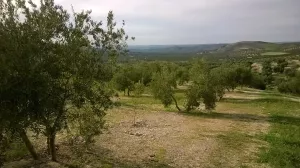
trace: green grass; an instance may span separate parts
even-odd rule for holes
[[[155,155],[155,159],[160,162],[163,162],[165,160],[166,154],[167,153],[166,149],[162,148],[159,148]]]
[[[241,113],[227,113],[223,111],[210,113],[180,113],[186,115],[196,116],[204,118],[217,118],[247,122],[270,122],[270,128],[268,133],[254,137],[249,137],[242,133],[235,132],[228,134],[218,136],[218,139],[222,142],[227,145],[228,149],[233,149],[238,148],[244,144],[251,143],[251,139],[258,138],[269,143],[266,147],[262,148],[259,155],[259,161],[268,164],[272,167],[288,167],[286,168],[300,167],[300,103],[291,99],[299,99],[299,97],[283,94],[273,91],[266,91],[247,93],[240,91],[239,94],[245,94],[245,96],[251,94],[259,96],[257,99],[237,99],[227,98],[218,103],[222,108],[235,109]],[[155,100],[152,96],[146,95],[148,96],[124,98],[121,103],[135,107],[140,106],[148,110],[151,109],[169,111],[173,112],[177,111],[174,105],[166,108],[162,106],[159,100]],[[180,106],[184,105],[184,93],[180,90],[176,90],[175,96]],[[265,116],[259,115],[257,114],[265,114]]]
[[[8,149],[5,153],[5,160],[10,161],[18,160],[19,159],[24,157],[28,155],[29,153],[25,145],[22,141],[16,141],[12,143],[11,143],[9,147],[9,151]]]
[[[244,114],[226,114],[222,113],[202,114],[197,114],[203,117],[211,117],[228,119],[232,120],[233,119],[248,121],[267,121],[271,124],[269,132],[267,134],[259,136],[264,141],[268,142],[268,146],[262,149],[259,155],[259,161],[268,164],[272,167],[279,168],[283,167],[290,168],[296,168],[300,167],[300,103],[298,102],[286,99],[286,97],[291,97],[291,96],[280,94],[273,92],[265,91],[261,93],[260,92],[261,98],[253,100],[237,99],[225,99],[223,102],[226,106],[229,105],[237,109],[243,109],[247,106],[250,108],[257,107],[261,108],[263,114],[269,115],[265,118],[264,116],[258,117],[256,115]],[[237,146],[241,145],[238,142],[239,136],[233,135],[219,136],[227,145]],[[300,98],[292,96],[292,98]]]
[[[154,98],[150,93],[147,93],[143,95],[138,97],[132,96],[121,96],[120,98],[120,102],[122,106],[131,107],[137,108],[137,109],[156,110],[160,110],[169,111],[171,112],[178,111],[176,108],[174,103],[173,102],[170,106],[166,107],[163,106],[160,100]],[[183,104],[185,103],[185,97],[184,93],[182,89],[176,89],[175,91],[175,95],[174,95],[180,107],[183,108]]]
[[[284,100],[278,102],[267,102],[263,103],[265,106],[265,112],[269,113],[270,115],[271,128],[267,135],[263,136],[263,140],[267,141],[269,144],[268,148],[262,150],[260,157],[261,161],[269,164],[273,167],[277,168],[281,167],[294,168],[300,167],[300,103]]]
[[[259,155],[259,161],[268,164],[272,167],[279,168],[283,167],[290,168],[296,168],[300,167],[300,103],[283,98],[289,96],[273,93],[263,92],[261,98],[253,100],[237,99],[223,99],[223,106],[229,106],[234,109],[244,110],[257,108],[261,109],[261,113],[268,116],[259,116],[255,114],[257,112],[247,113],[233,114],[221,112],[207,113],[202,113],[186,114],[189,115],[193,115],[208,118],[218,118],[250,122],[254,121],[257,122],[267,122],[271,123],[269,133],[257,136],[262,140],[268,142],[268,146],[262,149]],[[249,137],[241,135],[243,134],[232,133],[224,135],[220,135],[219,138],[231,149],[242,145]]]
[[[282,55],[286,55],[289,53],[283,52],[267,52],[260,54],[263,56],[277,56]]]
[[[222,145],[226,148],[231,149],[235,149],[235,150],[239,149],[247,143],[251,143],[253,141],[252,139],[253,137],[246,134],[241,133],[237,132],[228,132],[227,134],[223,135],[218,135],[218,139],[225,145]]]

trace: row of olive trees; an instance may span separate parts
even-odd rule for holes
[[[149,86],[152,81],[156,78],[157,74],[166,71],[168,71],[172,77],[174,83],[178,82],[181,85],[188,81],[188,71],[186,67],[181,67],[175,63],[165,62],[137,62],[135,63],[129,63],[120,65],[115,73],[112,81],[114,88],[119,91],[123,91],[125,96],[127,90],[127,94],[129,97],[131,92],[134,92],[137,96],[143,93],[145,87]]]
[[[70,13],[61,6],[54,3],[54,0],[41,0],[38,5],[29,0],[7,0],[0,2],[0,123],[1,136],[7,136],[6,132],[21,137],[34,159],[38,159],[38,155],[27,134],[28,130],[35,134],[43,133],[47,138],[48,152],[52,155],[52,160],[56,161],[55,139],[58,132],[66,128],[79,127],[77,132],[85,135],[87,141],[92,141],[92,136],[98,134],[103,126],[105,111],[113,105],[110,99],[112,93],[108,88],[108,83],[111,79],[112,68],[117,56],[126,53],[126,42],[128,38],[123,28],[116,28],[113,13],[109,11],[105,27],[102,22],[94,21],[91,17],[91,11],[74,12]],[[81,127],[77,123],[88,123]]]
[[[135,91],[135,95],[140,95],[145,90],[144,88],[149,86],[152,94],[157,99],[161,100],[162,104],[168,106],[175,102],[176,108],[180,111],[182,111],[175,97],[175,91],[178,85],[187,84],[188,89],[185,90],[186,103],[185,104],[185,110],[189,111],[199,106],[202,101],[207,109],[213,109],[215,106],[215,102],[223,98],[225,91],[232,91],[239,86],[247,86],[259,89],[266,89],[266,84],[262,75],[251,71],[251,66],[247,64],[231,63],[233,64],[222,64],[215,67],[214,65],[201,60],[196,59],[183,65],[167,62],[138,62],[131,64],[129,63],[120,65],[120,66],[113,78],[113,82],[116,89],[120,91],[124,91],[124,96],[127,89],[127,95],[129,96],[131,91]]]
[[[194,60],[191,64],[190,68],[187,68],[187,72],[182,72],[188,75],[183,75],[185,80],[189,81],[188,87],[185,91],[186,102],[185,105],[185,110],[189,111],[198,107],[202,103],[204,104],[206,109],[210,110],[215,108],[216,102],[221,99],[225,93],[225,90],[231,91],[240,86],[251,86],[255,83],[260,83],[258,75],[251,72],[251,67],[246,66],[237,64],[227,65],[223,65],[213,68],[207,63],[202,60]],[[161,71],[154,73],[152,81],[150,84],[152,92],[155,98],[159,99],[165,106],[169,106],[174,102],[178,110],[182,111],[177,102],[175,96],[175,90],[179,81],[181,77],[179,77],[177,71],[171,70],[166,67],[162,66]]]
[[[295,64],[291,64],[290,66],[286,59],[280,58],[282,59],[272,60],[268,60],[264,62],[263,62],[262,66],[263,66],[262,70],[262,74],[264,82],[269,85],[272,85],[273,87],[277,87],[278,91],[283,93],[287,93],[291,94],[298,95],[300,94],[300,79],[299,70],[298,72],[299,65]]]

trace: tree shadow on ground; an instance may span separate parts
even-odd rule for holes
[[[283,116],[279,115],[269,116],[271,117],[266,116],[262,116],[251,114],[231,113],[222,113],[218,112],[204,113],[202,112],[192,113],[185,112],[180,114],[184,115],[195,116],[206,118],[217,119],[225,119],[238,121],[247,122],[267,122],[283,124],[288,124],[293,125],[300,126],[300,118],[298,117]]]
[[[74,152],[75,158],[71,159],[75,161],[77,157],[78,158],[83,162],[81,163],[86,163],[86,165],[90,165],[90,167],[108,167],[129,168],[159,168],[171,168],[173,167],[167,164],[154,158],[145,158],[142,160],[137,159],[133,161],[122,157],[122,158],[118,157],[109,149],[94,145],[91,149],[90,147],[89,150],[84,152],[80,154]],[[68,164],[64,164],[68,167],[73,166],[69,164]],[[82,164],[78,166],[81,168]],[[78,149],[81,150],[83,149]]]
[[[300,126],[300,119],[299,117],[295,117],[282,115],[278,115],[274,114],[270,116],[265,116],[253,114],[241,113],[235,113],[213,112],[205,113],[203,112],[183,112],[185,113],[180,113],[184,115],[196,116],[206,118],[221,119],[225,119],[238,121],[249,122],[267,122],[283,124],[288,124],[293,125]],[[227,102],[236,104],[253,105],[259,106],[267,103],[268,104],[275,104],[273,105],[279,104],[279,105],[284,102],[291,103],[291,105],[295,105],[299,103],[289,100],[285,100],[277,98],[273,98],[269,97],[271,98],[250,99],[242,99],[226,98],[221,101],[223,102]]]
[[[58,162],[54,162],[50,161],[49,156],[44,156],[46,155],[41,156],[40,160],[36,161],[32,159],[28,156],[24,157],[22,160],[18,160],[11,162],[5,164],[4,168],[12,168],[10,167],[19,168],[80,168],[82,167],[111,168],[115,167],[120,168],[174,168],[166,163],[165,163],[154,158],[146,158],[142,160],[138,160],[132,161],[125,158],[120,158],[114,155],[114,154],[111,150],[104,148],[98,146],[92,145],[87,149],[85,145],[81,144],[82,145],[68,145],[63,143],[58,145],[62,148],[58,150]]]
[[[279,98],[273,97],[258,98],[254,99],[250,99],[246,97],[244,98],[224,98],[220,101],[222,102],[226,102],[238,104],[253,103],[253,104],[256,103],[278,103],[284,101],[289,102],[293,102],[293,101],[286,99]]]
[[[299,103],[300,99],[300,98],[288,97],[268,97],[258,98],[250,99],[246,97],[242,98],[223,98],[220,102],[238,103],[255,103],[271,103],[288,102]]]

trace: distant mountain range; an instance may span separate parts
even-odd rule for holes
[[[157,60],[187,60],[191,58],[200,57],[220,59],[227,58],[258,58],[275,55],[278,56],[283,55],[285,56],[300,55],[300,42],[289,42],[275,43],[260,41],[242,41],[237,43],[225,44],[203,44],[181,45],[141,45],[129,46],[130,59]]]
[[[131,52],[137,52],[156,53],[195,53],[203,51],[209,51],[216,50],[221,47],[227,44],[194,44],[192,45],[143,45],[129,46],[130,53]]]
[[[141,45],[129,46],[129,51],[132,53],[176,53],[180,54],[187,53],[192,53],[196,54],[202,52],[232,52],[244,50],[270,51],[275,51],[282,50],[295,47],[300,46],[300,42],[286,43],[274,43],[259,41],[242,41],[240,42],[228,44],[203,44],[181,45]]]

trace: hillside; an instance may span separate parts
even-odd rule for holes
[[[185,61],[195,57],[203,57],[211,59],[218,59],[231,58],[235,59],[252,58],[259,58],[270,57],[277,56],[275,57],[288,56],[295,56],[299,55],[300,51],[300,42],[279,43],[275,43],[259,41],[241,41],[241,42],[226,44],[208,44],[186,45],[143,45],[129,46],[130,58],[136,59],[151,60],[170,60]]]
[[[281,46],[281,44],[265,42],[261,41],[243,41],[235,43],[225,45],[221,47],[216,51],[221,52],[231,52],[247,50],[259,51],[278,50]]]
[[[207,51],[216,50],[221,47],[225,45],[226,44],[197,44],[193,45],[141,45],[129,46],[129,51],[132,53],[199,53],[197,52]]]

